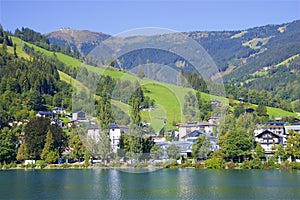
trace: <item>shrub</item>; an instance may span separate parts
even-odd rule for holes
[[[193,164],[189,162],[187,162],[180,165],[181,168],[193,167]]]
[[[176,160],[171,160],[173,161],[168,161],[163,163],[163,167],[166,168],[174,168],[178,166],[178,164]]]
[[[286,170],[290,170],[291,168],[289,161],[285,161],[281,163],[280,168],[281,169]]]
[[[27,163],[26,168],[31,168],[32,169],[36,167],[36,165],[34,164],[28,164]]]
[[[251,169],[251,166],[250,161],[246,160],[241,164],[241,168],[244,169]]]
[[[263,164],[261,160],[257,158],[256,158],[250,161],[251,170],[252,169],[262,169],[263,168]]]
[[[195,168],[198,169],[204,169],[205,165],[203,162],[196,162],[194,165]]]
[[[280,164],[276,162],[276,158],[274,157],[270,157],[272,158],[269,158],[267,162],[266,162],[268,166],[268,169],[278,169],[280,166]]]
[[[235,164],[233,162],[229,162],[228,164],[227,162],[227,169],[235,169]]]
[[[300,170],[300,163],[296,162],[291,162],[293,163],[290,163],[291,168],[293,169]]]
[[[208,169],[224,169],[226,164],[225,165],[225,161],[221,158],[214,158],[216,157],[212,158],[208,160],[205,161],[204,164],[205,162],[205,167]]]
[[[148,166],[146,162],[135,162],[133,165],[134,168],[144,168]]]
[[[36,166],[40,167],[41,168],[45,168],[47,165],[45,161],[41,160],[37,160],[36,162]]]

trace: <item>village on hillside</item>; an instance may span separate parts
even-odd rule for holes
[[[151,138],[155,146],[159,146],[163,151],[161,155],[157,157],[155,162],[162,162],[168,160],[169,158],[166,151],[169,146],[174,145],[180,149],[180,156],[176,162],[181,163],[183,159],[189,159],[193,158],[193,146],[200,136],[204,136],[209,139],[209,152],[215,152],[220,148],[218,143],[219,137],[216,131],[220,123],[220,116],[214,116],[216,117],[211,117],[206,121],[192,121],[185,123],[180,123],[176,124],[177,130],[167,131],[162,136],[155,133],[149,132],[145,129],[140,137],[147,138]],[[265,154],[265,156],[261,158],[263,162],[273,157],[279,145],[286,148],[287,144],[287,140],[292,130],[295,133],[300,134],[300,123],[295,123],[283,122],[279,117],[275,120],[257,124],[253,134],[254,141],[261,146]],[[84,127],[85,132],[84,136],[88,140],[94,140],[95,144],[99,141],[101,136],[100,134],[101,130],[99,126],[95,123],[94,119],[88,119],[86,113],[81,110],[68,115],[63,108],[58,107],[50,111],[41,111],[37,112],[36,117],[49,118],[52,125],[56,125],[64,129],[72,128],[77,129]],[[120,140],[123,134],[130,135],[130,127],[114,123],[110,123],[107,135],[109,139],[111,151],[117,155],[120,150]],[[64,159],[60,158],[57,163],[72,163],[76,160],[67,157],[73,152],[73,147],[66,146],[63,153]],[[90,162],[93,163],[104,163],[100,156],[92,155]],[[28,121],[24,120],[21,122],[12,122],[8,125],[13,126],[27,123]],[[60,119],[61,115],[69,119],[67,123],[65,123]],[[25,164],[31,163],[35,163],[35,160],[25,160]],[[199,159],[206,160],[207,156]],[[278,161],[279,163],[281,161],[279,156]],[[294,161],[300,161],[298,158]],[[144,124],[145,128],[148,124]],[[77,160],[82,162],[82,159]],[[132,163],[132,160],[127,161]]]

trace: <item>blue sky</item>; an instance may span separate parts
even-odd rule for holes
[[[20,0],[16,1],[0,0],[0,22],[5,30],[9,30],[13,31],[17,28],[28,27],[42,33],[48,33],[54,30],[65,27],[76,29],[83,29],[107,33],[114,34],[136,28],[149,27],[158,27],[171,29],[177,31],[206,30],[240,30],[257,26],[269,24],[279,24],[292,21],[300,18],[300,0],[287,1],[269,0],[256,1],[244,0],[240,0],[230,1],[226,0],[174,1],[167,0],[161,1],[157,0],[153,1],[122,1],[94,0],[90,1],[70,0],[60,1],[56,0],[52,1],[39,1],[35,0],[31,1]]]

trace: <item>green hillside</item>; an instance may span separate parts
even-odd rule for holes
[[[182,110],[184,102],[184,98],[187,93],[193,90],[189,88],[185,88],[152,80],[145,78],[140,80],[140,83],[145,90],[145,95],[155,100],[155,104],[157,105],[157,108],[151,111],[142,111],[141,113],[142,121],[146,121],[151,123],[156,131],[163,127],[163,119],[166,118],[167,120],[167,129],[173,128],[172,123],[185,122],[186,120],[182,113]],[[114,78],[119,78],[128,80],[133,81],[138,79],[138,77],[130,73],[117,71],[116,69],[108,67],[95,67],[88,65],[83,65],[81,61],[61,53],[55,53],[60,61],[69,66],[77,67],[81,66],[85,66],[87,69],[100,74],[108,75]],[[31,44],[25,42],[17,38],[12,37],[14,43],[17,44],[17,54],[22,57],[29,58],[29,57],[22,49],[22,44],[26,44],[31,47],[35,48],[35,51],[39,51],[46,55],[51,56],[53,55],[53,52],[46,50]],[[268,107],[268,114],[273,117],[284,116],[292,116],[297,117],[297,114],[289,112],[276,108]],[[201,97],[206,100],[211,100],[215,99],[220,101],[224,103],[228,103],[228,99],[222,97],[214,96],[205,93],[201,93]],[[112,104],[116,106],[126,113],[128,113],[128,105],[118,101],[112,101]],[[60,71],[59,70],[60,79],[64,81],[69,83],[71,82],[75,83],[76,81],[68,75]]]

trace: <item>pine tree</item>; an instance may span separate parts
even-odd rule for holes
[[[29,158],[29,157],[26,145],[25,143],[22,143],[19,148],[18,151],[16,159],[19,161],[23,161]]]
[[[264,157],[265,157],[265,152],[261,145],[258,143],[256,145],[255,151],[254,149],[255,153],[255,157],[260,159]]]
[[[99,112],[100,125],[101,129],[107,131],[108,131],[110,127],[110,123],[114,121],[113,120],[111,106],[110,98],[106,95],[104,95],[99,102],[100,114]]]
[[[41,157],[45,162],[50,163],[55,162],[59,157],[59,153],[57,149],[54,149],[54,141],[53,136],[50,130],[47,132],[46,141],[43,150],[41,154]]]
[[[140,104],[140,102],[138,98],[134,98],[133,101],[131,110],[130,115],[133,125],[134,124],[138,126],[140,126],[141,122],[141,118],[139,110]]]
[[[106,165],[108,160],[108,159],[110,155],[112,152],[112,148],[110,143],[110,139],[104,130],[100,132],[100,136],[99,140],[100,138],[98,145],[98,151],[101,157],[105,162]]]
[[[4,129],[0,130],[0,163],[4,162],[5,160],[8,164],[9,163],[14,160],[15,160],[16,152],[16,138],[13,132],[6,127]]]
[[[299,133],[294,131],[295,130],[289,130],[289,136],[286,143],[287,144],[286,151],[287,155],[292,157],[293,161],[295,159],[299,159],[300,157],[300,135]]]
[[[69,146],[73,148],[72,153],[71,151],[70,157],[76,160],[78,160],[84,153],[84,149],[85,149],[79,135],[78,134],[73,137],[72,138],[69,143]]]

